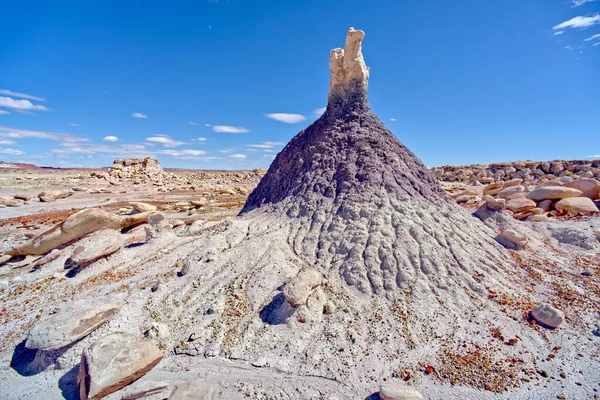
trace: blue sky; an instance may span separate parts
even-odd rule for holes
[[[142,2],[20,1],[3,4],[0,47],[0,160],[59,166],[109,166],[115,158],[150,155],[158,158],[165,167],[219,169],[266,168],[287,141],[317,118],[319,109],[326,105],[329,80],[328,59],[331,48],[343,47],[346,30],[351,26],[367,32],[362,49],[371,73],[369,94],[371,106],[392,132],[429,166],[518,160],[580,159],[600,154],[600,0],[576,0],[354,1],[199,0],[186,2]]]

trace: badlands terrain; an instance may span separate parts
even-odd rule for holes
[[[38,169],[33,166],[0,164],[0,392],[1,398],[139,399],[598,399],[600,378],[600,161],[517,162],[428,169],[376,118],[367,101],[369,71],[361,54],[364,32],[349,29],[344,49],[332,49],[328,108],[324,115],[290,141],[267,171],[165,171],[155,159],[116,160],[110,168],[93,170]]]

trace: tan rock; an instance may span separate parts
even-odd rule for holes
[[[583,193],[579,190],[571,188],[559,186],[546,186],[544,187],[539,187],[528,194],[527,197],[528,198],[535,201],[564,199],[579,196]]]
[[[498,197],[501,198],[506,198],[517,193],[523,192],[525,191],[525,187],[521,185],[516,185],[518,186],[512,186],[504,189],[504,188],[498,193]]]
[[[31,268],[35,270],[39,269],[44,265],[48,263],[53,261],[58,258],[62,255],[63,251],[58,249],[55,249],[50,252],[44,256],[35,261],[31,266]]]
[[[365,36],[364,32],[350,27],[347,33],[346,42],[344,49],[338,48],[331,50],[329,67],[330,65],[331,78],[329,92],[329,96],[342,94],[347,88],[355,82],[359,83],[360,87],[355,89],[362,93],[366,93],[368,87],[369,69],[365,64],[362,54],[362,45],[361,43]]]
[[[191,199],[190,204],[195,207],[203,207],[208,203],[206,198],[198,198],[200,199],[192,200]]]
[[[50,191],[45,191],[38,194],[38,198],[39,198],[41,202],[52,202],[59,199],[63,199],[69,197],[73,195],[73,191],[64,191],[52,190]]]
[[[552,208],[553,201],[551,200],[543,200],[539,202],[538,203],[538,207],[542,209],[545,213],[546,212],[550,211],[553,207]]]
[[[297,307],[306,303],[308,298],[322,283],[323,279],[321,273],[317,270],[312,268],[308,268],[301,271],[284,286],[283,294],[287,301],[293,306]]]
[[[99,209],[93,208],[80,211],[68,217],[65,221],[42,233],[36,236],[29,242],[10,251],[9,254],[14,255],[42,255],[58,247],[71,241],[82,237],[92,232],[103,229],[118,229],[120,226],[120,216]]]
[[[582,192],[581,196],[590,198],[592,200],[598,199],[600,196],[600,182],[594,179],[588,178],[580,178],[568,183],[563,186],[576,189]]]
[[[55,350],[71,344],[86,336],[103,324],[119,310],[122,302],[122,296],[118,295],[100,297],[96,297],[77,301],[63,307],[59,312],[45,316],[36,322],[29,332],[26,342],[26,347],[31,349],[50,350]]]
[[[493,195],[497,194],[501,191],[502,191],[504,183],[502,182],[498,182],[496,183],[492,183],[484,187],[482,193],[485,194]]]
[[[126,386],[144,375],[160,362],[164,354],[156,345],[149,341],[145,341],[127,333],[117,332],[99,339],[83,352],[77,382],[81,400],[93,400],[100,399]]]
[[[0,205],[6,206],[9,207],[16,207],[20,205],[21,205],[21,202],[20,201],[13,198],[8,197],[4,196],[0,196]]]
[[[556,203],[555,207],[557,210],[569,212],[567,213],[571,214],[587,214],[594,213],[599,211],[597,207],[592,200],[587,197],[575,197],[571,198],[566,198]]]
[[[143,212],[156,211],[157,207],[154,205],[142,202],[133,202],[129,204],[137,211],[141,213]]]
[[[120,221],[120,225],[121,229],[125,229],[140,225],[148,222],[148,216],[153,212],[144,212],[128,216],[123,216]]]
[[[514,198],[516,199],[511,199],[506,202],[506,208],[514,212],[521,212],[526,211],[532,209],[536,207],[536,203],[534,201],[524,198]]]
[[[507,229],[500,232],[500,237],[506,241],[513,244],[519,248],[525,247],[528,241],[526,236],[524,234],[513,229]]]
[[[523,181],[523,179],[513,179],[504,183],[503,188],[507,188],[509,187],[521,185],[521,184]]]
[[[33,197],[33,196],[26,194],[17,194],[13,196],[16,199],[22,200],[24,201],[28,201],[32,199]]]

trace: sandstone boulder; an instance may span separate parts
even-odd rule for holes
[[[138,211],[140,213],[145,212],[156,211],[157,207],[154,205],[142,202],[134,202],[130,203],[134,210]]]
[[[83,250],[74,252],[70,259],[76,264],[87,263],[92,262],[112,254],[116,252],[126,244],[126,238],[116,231],[110,231],[114,233],[106,239]]]
[[[532,191],[526,197],[535,201],[549,200],[553,200],[562,199],[581,196],[582,192],[579,190],[567,187],[559,186],[546,186],[542,187],[539,187]]]
[[[401,383],[395,383],[387,382],[380,385],[379,397],[383,400],[424,400],[424,397],[417,390],[406,385]]]
[[[103,229],[118,229],[120,226],[120,216],[99,209],[93,208],[80,211],[68,217],[65,221],[42,233],[33,238],[30,242],[14,249],[9,253],[12,255],[42,255],[56,248],[73,240],[78,239],[92,232]]]
[[[20,205],[21,203],[20,201],[13,198],[8,197],[4,196],[0,196],[0,205],[1,205],[9,207],[16,207]]]
[[[144,375],[160,362],[163,357],[163,352],[151,342],[140,339],[130,334],[122,332],[117,332],[99,339],[83,352],[77,382],[81,400],[93,400],[100,399],[126,386]]]
[[[516,185],[518,186],[512,186],[507,188],[503,188],[498,194],[499,199],[500,198],[506,198],[517,193],[523,192],[525,191],[525,187],[521,185]]]
[[[599,210],[592,200],[587,197],[574,197],[572,198],[566,198],[556,203],[555,207],[557,210],[569,212],[567,213],[571,214],[589,214],[600,211]]]
[[[23,200],[23,201],[27,201],[31,200],[33,196],[26,194],[17,194],[13,196],[15,200],[16,199]]]
[[[590,198],[592,201],[600,197],[600,182],[594,179],[588,178],[579,178],[571,182],[564,185],[564,186],[576,189],[582,192],[581,196]]]
[[[521,184],[523,181],[523,179],[512,179],[506,182],[505,181],[503,188],[507,188],[509,187],[521,185]]]
[[[513,245],[514,247],[521,248],[525,247],[528,241],[526,236],[522,233],[514,229],[507,229],[500,232],[500,236],[502,244],[507,244],[511,247],[513,247],[509,245]]]
[[[552,306],[548,304],[537,304],[531,312],[531,316],[539,323],[550,328],[554,329],[561,325],[564,321],[565,317],[563,312]]]
[[[525,211],[530,210],[536,207],[536,203],[534,201],[524,198],[514,198],[507,201],[505,207],[510,210],[514,212],[521,212]]]
[[[64,191],[53,190],[49,191],[45,191],[38,194],[38,197],[41,202],[52,202],[56,200],[65,198],[69,197],[73,195],[73,191]]]
[[[85,299],[77,301],[66,306],[57,313],[49,315],[38,320],[29,332],[26,342],[26,347],[31,349],[52,350],[58,349],[71,344],[86,336],[104,323],[118,311],[121,305],[122,296],[109,296],[109,297]]]
[[[308,298],[322,283],[323,279],[321,273],[315,269],[309,268],[301,271],[284,286],[283,294],[287,301],[293,306],[297,307],[306,303]]]
[[[502,182],[498,182],[496,183],[492,183],[483,188],[483,194],[495,195],[499,193],[503,188],[503,184]]]

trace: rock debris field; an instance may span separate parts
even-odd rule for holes
[[[369,107],[367,99],[369,72],[362,55],[363,31],[349,29],[344,48],[331,50],[328,104],[323,116],[293,138],[277,156],[267,171],[222,171],[164,170],[154,158],[116,160],[110,169],[40,169],[30,165],[0,163],[0,397],[8,399],[38,398],[101,399],[595,399],[600,388],[600,235],[598,161],[523,162],[429,169],[386,128]]]

